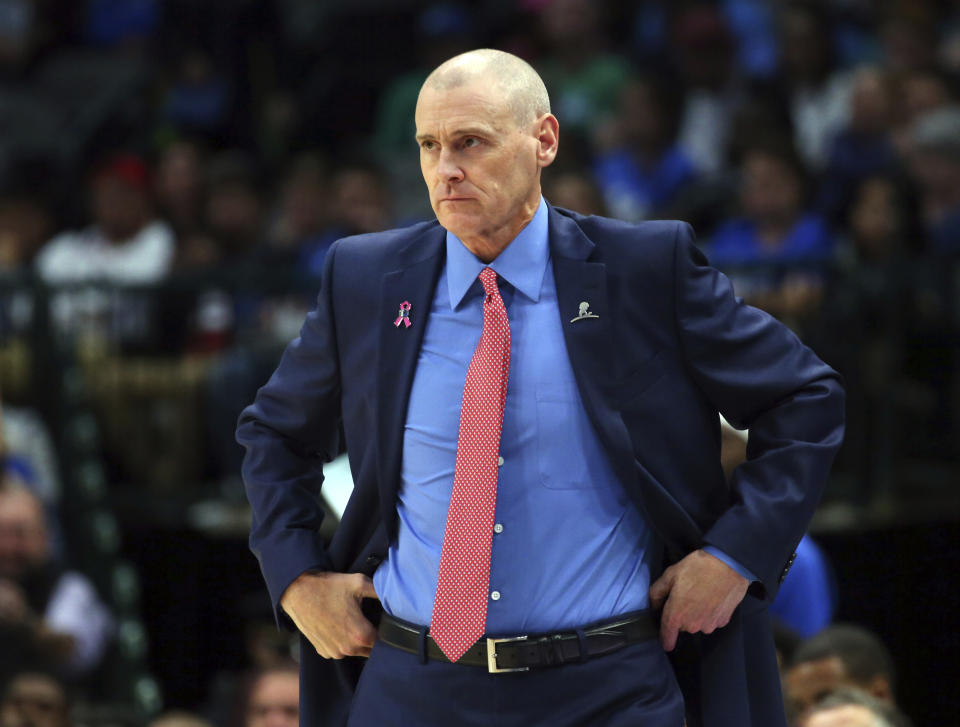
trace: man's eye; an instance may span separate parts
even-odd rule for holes
[[[427,151],[432,151],[436,145],[434,141],[426,140],[421,143],[421,148]]]
[[[474,147],[480,145],[481,141],[474,137],[466,137],[463,142],[463,147],[468,148]]]

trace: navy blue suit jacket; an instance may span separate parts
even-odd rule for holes
[[[550,250],[567,349],[585,409],[630,497],[662,539],[669,563],[706,544],[714,544],[760,578],[727,627],[711,635],[684,636],[672,658],[687,702],[688,725],[783,725],[778,675],[766,611],[818,501],[843,430],[843,393],[839,377],[779,322],[736,299],[727,278],[709,266],[693,242],[692,228],[679,222],[626,223],[549,208]],[[241,416],[237,436],[247,450],[242,470],[253,512],[251,547],[259,560],[280,621],[279,600],[287,586],[306,569],[374,573],[397,529],[396,507],[407,402],[428,313],[445,256],[445,232],[436,221],[403,229],[339,240],[328,252],[318,305],[284,355],[278,369]],[[301,670],[303,724],[341,724],[362,659],[326,662],[304,641]],[[323,465],[343,444],[347,450],[356,487],[332,541],[325,546],[317,535],[322,516],[318,501]],[[750,427],[748,458],[728,484],[721,470],[718,411],[736,426]],[[401,301],[410,301],[411,328],[393,326]],[[571,323],[584,300],[598,317]]]

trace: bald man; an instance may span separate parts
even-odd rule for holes
[[[337,241],[327,256],[318,303],[272,377],[241,416],[237,438],[246,449],[243,475],[253,510],[252,541],[280,620],[303,633],[302,724],[399,725],[507,724],[777,727],[785,722],[767,610],[812,512],[842,435],[843,394],[836,374],[776,321],[735,299],[728,281],[697,252],[689,225],[673,222],[628,224],[551,207],[541,196],[541,173],[558,155],[560,128],[541,79],[528,63],[488,48],[457,56],[438,67],[423,84],[416,110],[416,141],[436,222]],[[356,485],[334,538],[326,546],[318,539],[322,467],[345,445]],[[719,412],[738,427],[751,427],[749,457],[727,484],[719,464]]]

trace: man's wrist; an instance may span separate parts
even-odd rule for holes
[[[759,580],[752,572],[736,560],[719,549],[714,546],[708,545],[703,547],[703,551],[716,558],[725,564],[741,576],[751,583]]]

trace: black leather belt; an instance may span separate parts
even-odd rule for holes
[[[552,667],[610,654],[628,645],[653,638],[658,635],[658,628],[650,610],[629,613],[617,619],[588,626],[581,629],[582,639],[576,630],[550,634],[525,635],[505,638],[481,638],[458,660],[456,664],[485,667],[490,673],[526,671],[532,668]],[[379,638],[387,644],[410,653],[419,654],[421,634],[425,629],[392,617],[384,612],[379,627]],[[426,634],[424,647],[428,659],[449,662],[432,637]]]

